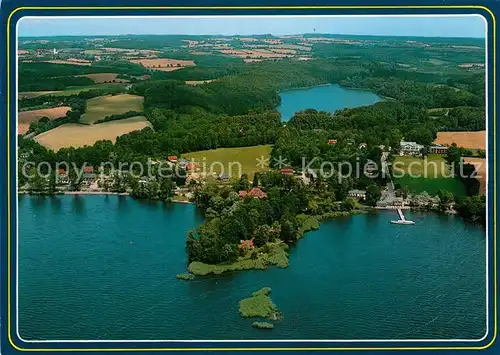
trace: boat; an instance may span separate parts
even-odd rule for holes
[[[404,220],[391,220],[392,225],[393,224],[396,224],[411,225],[416,223],[414,221]]]

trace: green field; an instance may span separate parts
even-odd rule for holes
[[[462,182],[456,178],[431,178],[433,179],[425,178],[412,178],[408,176],[400,178],[394,178],[393,180],[395,184],[399,184],[403,187],[407,187],[410,193],[417,194],[421,193],[425,191],[432,195],[436,195],[439,190],[446,190],[452,192],[456,196],[466,196],[465,188]]]
[[[212,150],[202,151],[183,154],[184,158],[192,160],[208,173],[213,172],[220,173],[223,165],[224,172],[229,174],[229,169],[231,166],[231,178],[235,179],[239,178],[239,170],[243,173],[249,174],[248,175],[251,180],[255,173],[269,170],[268,167],[257,166],[258,161],[256,160],[262,157],[269,159],[271,149],[271,145],[264,145],[260,146],[235,148],[223,148]],[[239,167],[241,163],[241,170]],[[206,169],[203,168],[205,165]]]
[[[143,97],[126,94],[110,96],[112,95],[96,97],[87,101],[87,108],[85,114],[80,118],[80,123],[87,124],[92,124],[97,121],[111,115],[122,114],[131,111],[142,111]]]
[[[115,91],[119,92],[124,90],[126,84],[120,83],[105,83],[101,84],[98,84],[86,86],[79,86],[69,87],[64,90],[58,91],[19,92],[19,96],[20,98],[24,97],[29,98],[48,95],[67,96],[77,94],[84,91],[95,90],[106,90],[111,92]]]
[[[403,156],[397,156],[393,164],[394,183],[408,188],[411,193],[421,193],[425,191],[434,196],[440,189],[449,191],[456,195],[465,195],[465,189],[461,181],[451,176],[451,172],[450,168],[446,163],[443,155],[429,155],[426,160],[419,157]],[[401,175],[404,171],[404,176]]]
[[[411,175],[412,177],[423,178],[438,178],[451,176],[451,171],[444,158],[444,155],[430,154],[425,160],[420,157],[404,156],[396,156],[393,165],[393,172],[396,177],[403,175]]]

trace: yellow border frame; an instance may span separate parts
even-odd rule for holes
[[[351,348],[339,347],[312,347],[296,348],[292,347],[226,348],[127,348],[106,348],[102,349],[88,348],[65,348],[53,349],[43,348],[39,349],[21,348],[14,343],[11,337],[11,227],[10,219],[11,209],[10,196],[11,191],[10,166],[10,119],[11,115],[10,106],[11,97],[10,88],[11,84],[10,69],[10,25],[12,16],[17,12],[23,10],[282,10],[335,10],[358,9],[463,9],[483,10],[491,14],[493,29],[493,121],[493,146],[494,158],[496,158],[496,20],[492,11],[485,6],[465,5],[449,6],[205,6],[155,6],[149,7],[119,6],[87,7],[83,6],[67,7],[20,7],[13,10],[10,14],[7,21],[7,126],[7,194],[8,198],[7,205],[7,247],[8,251],[7,260],[8,264],[7,273],[8,282],[7,287],[8,296],[7,305],[7,325],[8,339],[11,346],[18,351],[47,352],[64,352],[79,351],[83,352],[108,351],[118,352],[123,351],[243,351],[269,351],[273,350],[284,351],[301,350],[305,351],[336,350],[346,351],[355,350],[483,350],[488,348],[495,342],[497,335],[497,323],[498,319],[497,298],[496,214],[496,159],[493,159],[493,200],[493,209],[494,213],[493,222],[493,231],[494,235],[493,242],[493,264],[494,294],[493,301],[494,319],[492,340],[484,346],[420,347],[355,347]]]

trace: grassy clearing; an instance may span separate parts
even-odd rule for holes
[[[277,307],[269,296],[271,292],[271,288],[265,287],[258,291],[254,292],[251,297],[244,299],[239,302],[239,313],[243,318],[258,317],[265,318],[275,320],[279,319],[281,315]]]
[[[218,174],[222,172],[229,174],[233,180],[240,178],[240,172],[248,174],[249,178],[252,179],[255,173],[269,170],[268,167],[257,166],[258,160],[263,157],[268,161],[272,147],[269,145],[235,148],[226,148],[188,153],[183,155],[183,157],[197,162],[208,175]]]
[[[80,123],[87,124],[92,124],[95,122],[108,116],[125,113],[129,111],[142,111],[143,97],[134,95],[124,94],[119,95],[97,97],[87,101],[87,109],[85,113],[80,119]]]
[[[135,117],[113,121],[95,125],[84,125],[72,123],[62,125],[46,132],[34,137],[37,142],[46,147],[56,151],[64,147],[82,147],[86,145],[92,145],[99,140],[108,140],[115,142],[118,136],[125,134],[151,126],[150,122],[143,116],[137,116]]]
[[[408,188],[410,193],[417,194],[427,191],[430,195],[435,195],[440,189],[449,191],[456,195],[465,195],[465,189],[462,182],[452,176],[450,167],[447,165],[443,155],[429,155],[425,160],[419,157],[401,156],[396,157],[393,165],[394,183]]]
[[[188,271],[196,276],[215,275],[221,274],[225,272],[242,270],[259,269],[265,269],[274,265],[284,269],[289,266],[288,251],[288,246],[282,242],[276,242],[274,243],[268,243],[260,248],[256,248],[247,252],[246,256],[239,257],[237,261],[231,264],[225,264],[213,265],[195,261],[189,264]]]
[[[436,195],[439,190],[446,190],[451,192],[457,196],[465,196],[465,188],[462,182],[455,178],[435,178],[431,179],[427,178],[412,178],[409,176],[405,176],[401,178],[394,179],[394,184],[399,184],[403,187],[407,187],[411,194],[419,194],[425,191],[432,195]]]
[[[445,160],[443,155],[432,154],[424,159],[420,157],[404,156],[397,156],[393,164],[393,172],[396,177],[403,175],[410,175],[415,177],[432,178],[451,177],[451,171]]]

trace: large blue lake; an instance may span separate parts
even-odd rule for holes
[[[485,296],[485,234],[483,229],[463,223],[458,217],[429,214],[408,213],[408,217],[416,221],[415,226],[395,226],[388,222],[396,217],[392,212],[346,217],[325,222],[318,231],[309,233],[291,250],[290,265],[287,269],[272,268],[259,271],[244,271],[215,277],[199,278],[189,282],[177,280],[175,275],[186,270],[185,238],[187,231],[201,223],[202,219],[193,205],[141,202],[128,197],[108,196],[74,196],[40,197],[21,196],[19,203],[19,311],[20,335],[26,339],[157,339],[458,339],[481,338],[485,332],[486,315]],[[238,316],[238,301],[264,286],[272,287],[272,298],[285,316],[271,331],[252,329],[250,320]]]
[[[333,84],[303,89],[296,89],[284,91],[280,93],[281,99],[281,103],[277,108],[281,115],[283,121],[289,121],[296,112],[312,108],[321,111],[333,112],[340,109],[349,108],[375,104],[381,100],[379,96],[369,91],[350,89],[346,89],[338,85]]]

